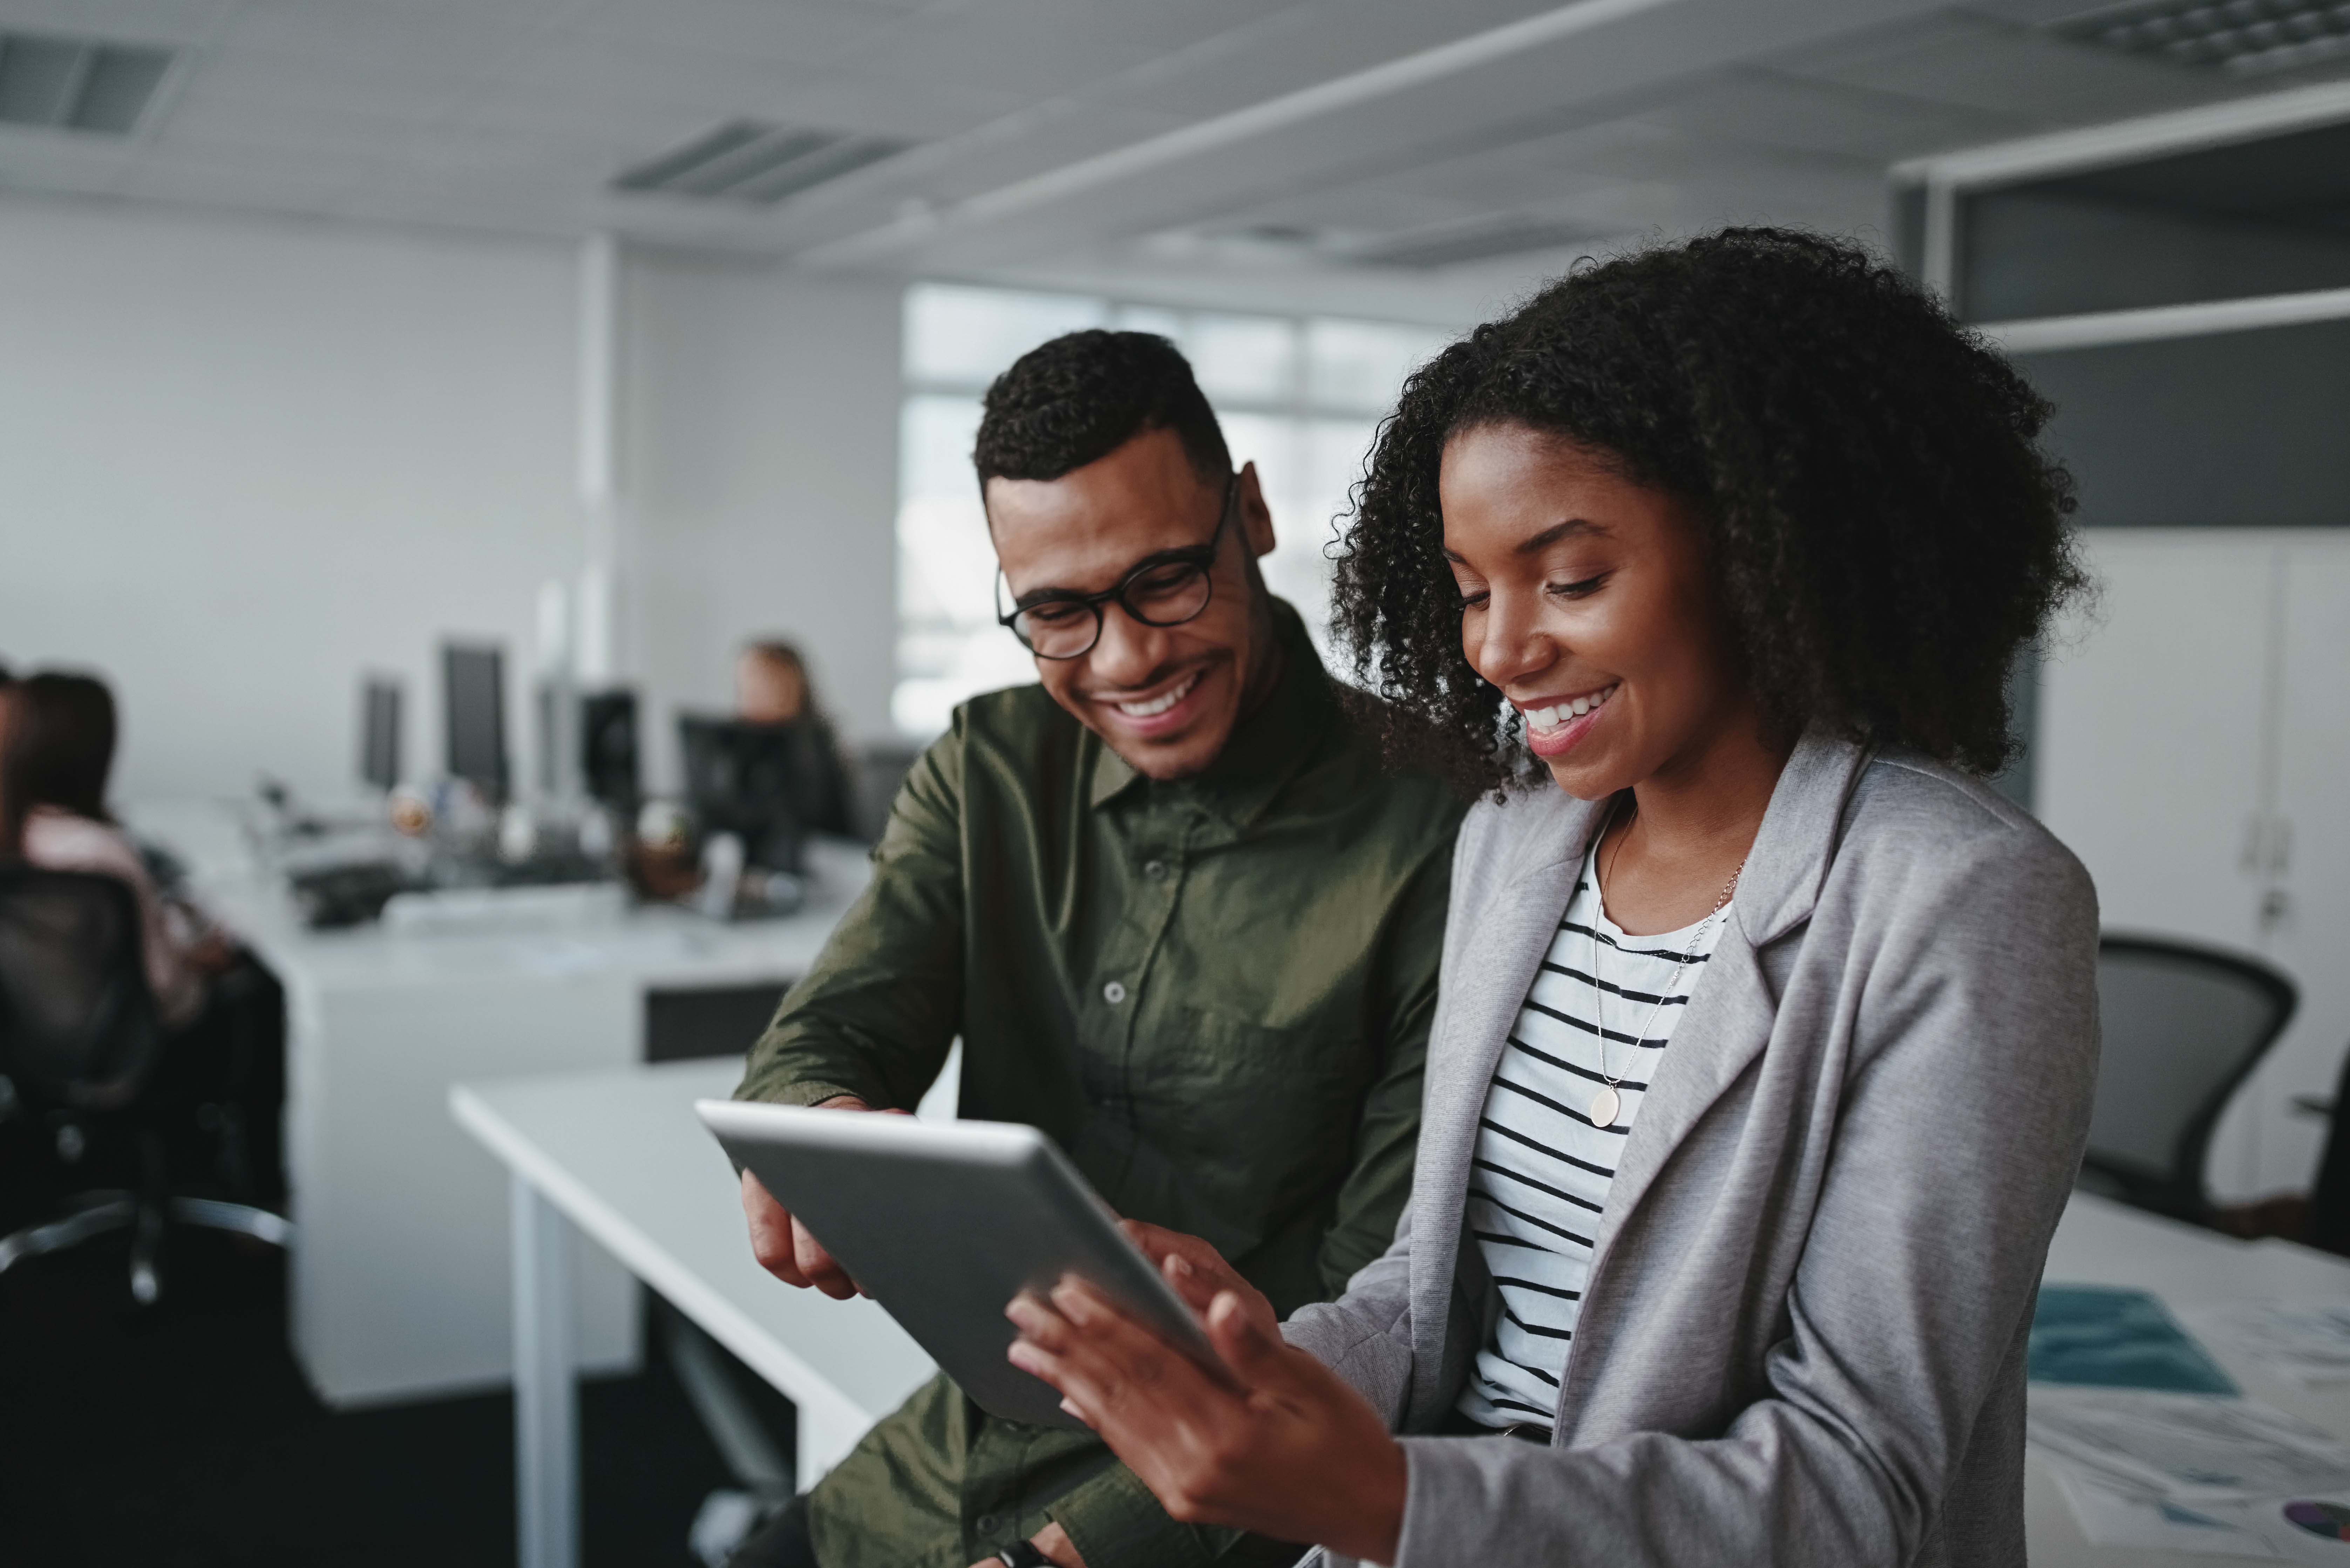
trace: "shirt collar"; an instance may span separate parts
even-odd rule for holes
[[[1249,826],[1309,759],[1338,714],[1336,698],[1299,614],[1285,602],[1276,597],[1269,599],[1277,638],[1284,654],[1283,670],[1271,694],[1236,725],[1221,753],[1206,770],[1191,778],[1158,785],[1157,790],[1170,797],[1189,799],[1236,828]],[[1097,736],[1089,800],[1097,808],[1124,794],[1144,778]]]

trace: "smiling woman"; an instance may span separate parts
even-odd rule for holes
[[[2079,1159],[2096,1060],[2094,891],[2073,857],[1981,779],[2007,754],[2006,669],[2054,607],[2083,587],[2064,531],[2070,482],[2034,444],[2048,411],[2010,369],[1905,281],[1849,246],[1779,231],[1734,231],[1578,271],[1413,376],[1380,438],[1338,570],[1337,607],[1393,756],[1433,763],[1482,799],[1460,830],[1411,1199],[1395,1243],[1333,1303],[1303,1307],[1286,1323],[1202,1240],[1138,1228],[1228,1363],[1230,1384],[1206,1376],[1079,1282],[1012,1303],[1017,1364],[1055,1384],[1180,1519],[1243,1527],[1394,1566],[1772,1562],[1919,1565],[2022,1563],[2023,1343],[2043,1258]]]

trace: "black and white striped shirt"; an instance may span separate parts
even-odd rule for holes
[[[1480,1354],[1458,1408],[1472,1420],[1488,1427],[1551,1426],[1579,1314],[1596,1224],[1629,1129],[1676,1024],[1718,939],[1728,908],[1697,925],[1660,936],[1628,937],[1606,918],[1592,859],[1587,857],[1562,921],[1508,1039],[1481,1116],[1467,1201],[1468,1224],[1499,1291],[1503,1308],[1492,1337]],[[1595,1127],[1588,1109],[1612,1078],[1621,1105],[1609,1127]]]

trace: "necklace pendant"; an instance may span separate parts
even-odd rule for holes
[[[1614,1127],[1621,1107],[1620,1096],[1614,1086],[1605,1086],[1596,1093],[1588,1103],[1587,1113],[1595,1127],[1607,1128]]]

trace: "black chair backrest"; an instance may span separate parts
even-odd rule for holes
[[[20,1088],[80,1109],[119,1108],[137,1095],[161,1050],[161,1033],[142,961],[140,913],[130,884],[109,876],[0,864],[0,1067]]]
[[[2340,1253],[2350,1254],[2350,1053],[2345,1053],[2345,1064],[2334,1092],[2329,1136],[2319,1163],[2302,1238],[2310,1244]]]
[[[2151,938],[2106,936],[2099,944],[2098,987],[2104,1046],[2085,1165],[2087,1182],[2140,1206],[2187,1218],[2201,1218],[2210,1208],[2202,1168],[2212,1131],[2232,1094],[2283,1030],[2297,1007],[2297,989],[2284,974],[2257,961],[2196,945]]]

